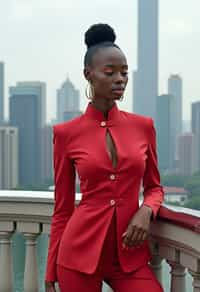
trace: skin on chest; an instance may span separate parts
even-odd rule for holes
[[[106,133],[106,146],[108,154],[114,168],[117,166],[118,158],[118,156],[116,146],[114,141],[109,130],[107,128]]]

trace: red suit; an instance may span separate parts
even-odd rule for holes
[[[94,273],[97,268],[105,238],[114,213],[116,213],[116,227],[118,255],[121,268],[125,272],[134,271],[143,266],[150,260],[151,257],[147,239],[139,248],[133,247],[128,250],[122,249],[122,235],[126,230],[131,219],[139,207],[139,194],[141,183],[143,183],[144,204],[152,208],[154,220],[163,200],[163,189],[160,183],[160,177],[157,164],[156,143],[156,132],[151,118],[119,110],[116,102],[110,110],[106,121],[103,113],[95,108],[92,104],[88,103],[86,110],[82,115],[70,121],[53,126],[54,158],[55,202],[51,225],[46,274],[46,281],[57,281],[56,268],[56,263],[64,267],[90,274]],[[106,132],[108,128],[116,147],[118,159],[117,165],[114,169],[106,147]],[[74,208],[75,193],[75,170],[79,175],[82,197],[80,204]]]

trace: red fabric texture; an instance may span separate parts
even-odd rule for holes
[[[109,111],[107,121],[104,117],[103,113],[95,108],[92,104],[88,103],[86,110],[82,115],[70,121],[59,124],[53,126],[54,158],[55,204],[52,216],[46,273],[46,281],[57,281],[56,263],[67,268],[90,274],[96,270],[103,245],[114,211],[116,211],[117,245],[120,264],[124,272],[134,271],[148,262],[151,256],[147,240],[140,248],[133,248],[127,252],[122,249],[122,235],[126,230],[129,222],[139,208],[139,193],[142,182],[143,186],[144,204],[152,208],[154,221],[155,220],[164,196],[163,188],[160,184],[160,177],[157,164],[156,141],[156,134],[152,118],[139,115],[119,110],[116,103]],[[117,165],[114,169],[106,148],[106,133],[108,129],[115,144],[118,158]],[[75,208],[75,183],[76,171],[79,178],[82,197],[79,205]]]
[[[129,273],[124,273],[120,266],[118,255],[117,246],[116,223],[116,216],[113,216],[107,235],[105,239],[100,258],[97,268],[94,274],[85,274],[85,273],[69,269],[59,265],[57,265],[57,271],[59,287],[62,292],[69,292],[73,291],[80,292],[86,292],[90,291],[95,292],[102,292],[102,281],[104,281],[116,292],[131,292],[129,291],[143,292],[148,290],[150,292],[164,292],[160,284],[156,279],[154,274],[148,265],[144,265],[136,271]]]

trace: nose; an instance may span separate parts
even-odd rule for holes
[[[117,72],[116,75],[115,83],[119,84],[120,83],[125,83],[126,79],[126,76],[124,76],[120,73],[122,72]]]

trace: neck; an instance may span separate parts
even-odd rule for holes
[[[91,102],[93,106],[102,112],[106,120],[108,117],[108,113],[109,111],[115,103],[115,100],[111,99],[112,100],[102,98],[98,99],[99,98],[93,98]]]

